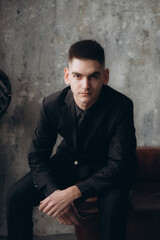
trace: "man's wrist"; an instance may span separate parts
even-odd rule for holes
[[[74,186],[69,187],[68,190],[68,192],[69,190],[72,197],[73,201],[76,199],[81,197],[82,195],[80,191],[77,186],[74,185]]]

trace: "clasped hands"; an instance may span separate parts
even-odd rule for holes
[[[61,224],[70,225],[75,225],[79,224],[79,221],[77,215],[76,209],[74,206],[74,205],[73,201],[78,198],[81,197],[81,193],[77,187],[76,186],[72,186],[64,190],[57,190],[50,195],[42,201],[40,203],[39,210],[48,215],[48,216],[52,216],[56,218]]]

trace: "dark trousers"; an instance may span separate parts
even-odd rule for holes
[[[127,216],[128,204],[129,188],[124,186],[121,187],[113,188],[106,192],[107,193],[100,196],[99,197],[99,201],[98,205],[100,213],[100,231],[101,235],[100,239],[103,240],[125,240],[126,238],[126,220]]]
[[[32,240],[33,229],[32,214],[33,207],[39,205],[40,201],[45,198],[44,197],[43,193],[38,192],[34,185],[32,180],[31,173],[29,173],[16,183],[9,189],[7,197],[7,214],[8,236],[8,240]],[[118,188],[111,189],[99,197],[99,205],[101,220],[101,240],[125,240],[126,226],[127,200],[128,202],[128,189],[120,187],[116,187]]]

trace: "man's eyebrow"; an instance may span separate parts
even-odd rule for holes
[[[88,76],[95,75],[100,75],[101,73],[97,71],[94,72],[89,74]],[[80,73],[76,72],[72,72],[72,74],[83,75]]]
[[[97,71],[94,72],[88,75],[100,75],[101,73]]]
[[[81,75],[83,74],[76,72],[72,72],[72,74]]]

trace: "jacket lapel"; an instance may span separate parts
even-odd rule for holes
[[[63,116],[66,122],[68,127],[68,131],[71,131],[71,136],[72,134],[74,144],[76,148],[78,148],[77,143],[77,121],[75,107],[74,101],[73,94],[71,90],[69,90],[65,100],[66,105],[65,103],[65,105],[62,109]]]
[[[101,122],[103,118],[105,113],[105,109],[103,107],[102,105],[98,110],[97,114],[95,116],[94,114],[94,119],[91,126],[88,126],[92,128],[89,132],[90,133],[86,132],[86,135],[84,141],[84,151],[87,148],[94,135],[95,134],[97,129]],[[91,124],[89,123],[88,123],[89,125]]]
[[[94,135],[96,134],[96,132],[100,125],[105,115],[109,115],[111,110],[111,104],[109,104],[109,96],[108,91],[104,91],[104,87],[102,87],[102,91],[99,99],[98,108],[97,106],[98,112],[96,109],[96,114],[92,113],[94,114],[92,123],[89,123],[89,132],[86,132],[86,134],[84,142],[84,151],[87,148]]]

